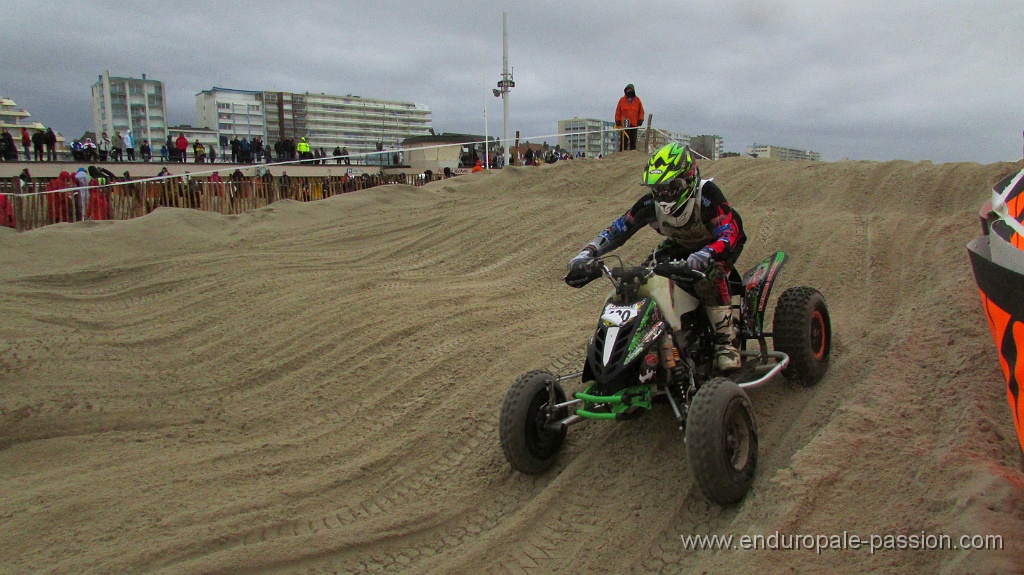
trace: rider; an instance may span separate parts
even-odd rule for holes
[[[672,261],[667,265],[660,265],[655,268],[660,274],[672,277],[672,270],[684,262],[689,269],[706,273],[707,279],[695,283],[694,290],[715,330],[716,366],[722,373],[740,368],[740,356],[733,342],[738,334],[733,316],[727,278],[742,249],[745,237],[740,216],[728,203],[720,188],[711,180],[703,180],[689,149],[672,142],[658,150],[650,159],[643,175],[643,182],[650,190],[570,261],[565,282],[572,287],[582,287],[600,275],[600,271],[590,263],[594,258],[610,252],[622,245],[647,224],[660,234],[667,237],[658,248],[659,262]]]

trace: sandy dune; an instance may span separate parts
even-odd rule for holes
[[[0,573],[228,574],[313,573],[1012,573],[1024,568],[1024,476],[997,361],[964,246],[980,232],[976,211],[997,178],[1021,164],[875,162],[785,163],[737,158],[702,164],[742,214],[750,240],[738,267],[745,270],[778,248],[792,255],[774,292],[796,285],[817,286],[829,301],[835,337],[832,370],[810,390],[783,383],[751,392],[762,434],[758,478],[744,502],[728,510],[709,505],[692,483],[680,433],[665,406],[637,422],[575,426],[555,470],[535,478],[510,471],[497,440],[498,407],[516,375],[534,368],[576,371],[606,285],[574,290],[560,282],[566,260],[643,193],[638,181],[645,155],[626,155],[460,177],[421,188],[388,186],[308,204],[287,201],[236,217],[164,208],[140,220],[52,226],[22,234],[0,228]],[[700,551],[684,548],[680,535],[835,534],[1002,534],[1003,550]],[[646,229],[619,252],[639,260],[656,241],[656,234]]]

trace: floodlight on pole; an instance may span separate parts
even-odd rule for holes
[[[503,66],[502,79],[497,83],[498,88],[491,91],[496,97],[500,95],[503,101],[503,166],[508,166],[510,157],[509,146],[509,89],[515,86],[512,73],[510,73],[508,62],[507,12],[503,12]]]

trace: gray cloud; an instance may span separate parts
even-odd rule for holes
[[[975,3],[912,0],[829,3],[789,0],[678,1],[440,2],[205,2],[143,3],[119,1],[68,3],[39,0],[1,3],[0,16],[6,25],[2,94],[32,111],[34,118],[73,137],[92,127],[89,89],[100,73],[149,77],[166,82],[171,123],[195,123],[194,95],[212,87],[349,94],[417,102],[431,106],[436,131],[483,133],[485,100],[490,135],[501,133],[501,102],[488,94],[500,76],[502,60],[501,14],[508,12],[510,56],[517,86],[512,93],[511,127],[528,139],[555,133],[557,120],[576,116],[610,118],[625,83],[634,83],[656,127],[691,134],[716,133],[724,137],[727,150],[739,151],[756,142],[811,149],[831,158],[996,162],[1021,158],[1024,107],[1019,104],[1024,70],[1024,6],[1018,0]]]

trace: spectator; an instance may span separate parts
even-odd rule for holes
[[[252,163],[252,150],[251,143],[247,137],[243,136],[239,144],[239,155],[238,159],[240,163]]]
[[[309,163],[308,160],[312,159],[312,154],[310,151],[310,147],[304,136],[296,146],[296,150],[299,154],[300,160],[307,160],[302,163]]]
[[[57,135],[53,132],[52,128],[47,128],[44,142],[46,147],[47,157],[47,161],[56,161],[56,151],[55,151],[57,140]]]
[[[209,187],[212,188],[210,195],[211,198],[214,197],[218,198],[217,203],[217,209],[219,212],[223,212],[224,200],[224,186],[222,177],[219,175],[219,171],[215,171],[209,176],[208,181]],[[211,146],[210,152],[215,154],[215,146]]]
[[[230,179],[232,183],[230,191],[231,196],[230,201],[232,213],[236,211],[236,206],[239,200],[243,195],[243,188],[245,181],[245,176],[238,167],[231,175]]]
[[[212,164],[216,163],[217,155],[217,150],[215,145],[211,145],[208,151],[209,162]]]
[[[18,156],[18,152],[12,136],[9,132],[7,128],[3,128],[0,132],[0,160],[7,161],[17,161]]]
[[[32,135],[32,143],[34,151],[34,160],[40,162],[44,161],[44,149],[46,136],[42,129],[34,131],[36,132]]]
[[[84,161],[91,162],[95,162],[98,156],[97,149],[95,144],[90,138],[86,138],[83,144],[83,153]]]
[[[111,152],[111,161],[119,162],[122,161],[122,152],[124,148],[124,139],[119,130],[115,131],[115,135],[112,139]]]
[[[123,137],[124,149],[127,156],[127,161],[131,162],[135,162],[135,142],[131,129],[127,129]]]
[[[628,84],[624,89],[624,94],[619,101],[615,113],[615,126],[620,129],[620,151],[631,150],[636,150],[638,127],[643,125],[644,110],[641,100],[636,96],[633,84]]]
[[[168,134],[165,143],[167,150],[167,161],[173,162],[177,162],[177,153],[176,144],[174,140],[170,134]]]
[[[292,197],[291,192],[291,177],[287,175],[287,171],[283,171],[280,180],[280,188],[279,197],[290,198]]]
[[[87,204],[89,196],[88,184],[89,178],[85,168],[79,168],[74,175],[75,187],[80,188],[75,192],[76,200],[74,204],[75,213],[73,221],[81,221],[85,220]]]
[[[107,162],[112,144],[107,132],[104,131],[97,144],[100,162]]]
[[[31,137],[26,127],[21,127],[21,136],[22,144],[25,155],[25,161],[31,161]]]
[[[194,163],[204,163],[206,154],[205,147],[198,139],[195,139],[193,143]]]
[[[265,196],[268,204],[272,203],[276,200],[274,186],[275,179],[269,169],[261,168],[262,172],[260,179],[262,185],[263,193]]]
[[[283,145],[283,141],[280,139],[274,143],[273,148],[275,156],[277,161],[281,161],[283,158],[284,150]]]
[[[175,148],[178,154],[177,161],[182,163],[186,162],[187,156],[187,149],[189,144],[186,137],[183,133],[179,133],[179,135],[175,142]]]
[[[144,140],[140,147],[140,151],[141,159],[145,162],[149,162],[152,156],[152,152],[149,140]]]
[[[483,169],[482,164],[480,159],[477,159],[475,164],[471,171],[473,173],[479,172],[484,170]]]
[[[6,193],[0,193],[0,226],[12,228],[16,228],[16,222],[14,214],[13,204]]]
[[[161,162],[166,163],[169,159],[169,151],[168,147],[165,142],[161,147],[160,156]]]
[[[127,170],[122,173],[122,180],[124,184],[121,188],[126,196],[132,198],[132,217],[140,217],[148,212],[145,205],[145,198],[142,197],[142,186],[132,183],[132,178],[129,171]],[[144,159],[142,152],[146,144],[144,140],[140,148],[140,158]],[[113,208],[113,202],[111,202],[111,208]]]
[[[47,205],[50,219],[50,223],[68,222],[72,221],[69,215],[69,203],[71,200],[68,193],[60,192],[56,191],[73,186],[71,173],[63,170],[58,177],[49,181],[45,188],[47,192],[46,197]]]
[[[230,140],[231,160],[232,163],[237,163],[239,155],[240,149],[240,142],[236,135]]]
[[[347,166],[351,164],[349,154],[347,147],[342,147],[341,152],[341,156],[344,161],[345,165]]]
[[[90,166],[88,172],[90,176],[89,185],[92,189],[89,194],[86,209],[86,218],[92,220],[106,220],[111,219],[109,194],[110,196],[110,191],[106,184],[115,177],[113,174],[107,170],[98,168],[94,166]]]
[[[263,153],[263,145],[262,141],[260,137],[256,137],[251,143],[251,147],[255,163],[262,163]]]

